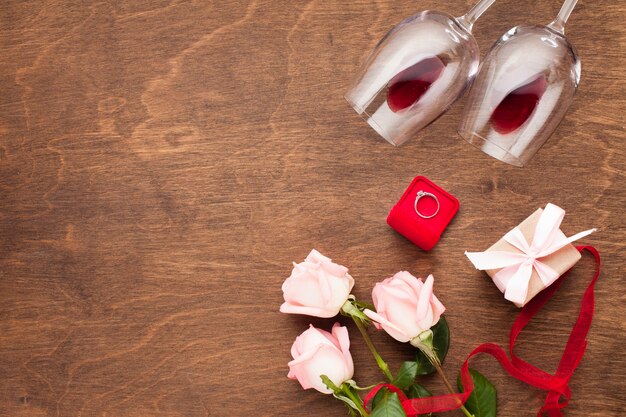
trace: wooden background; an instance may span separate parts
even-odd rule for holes
[[[572,380],[573,399],[566,416],[619,416],[626,406],[624,342],[625,156],[625,7],[612,0],[580,2],[566,30],[583,63],[582,82],[573,105],[557,132],[524,170],[497,162],[461,140],[456,133],[464,100],[402,148],[394,148],[376,136],[342,99],[344,89],[367,53],[393,24],[422,9],[439,9],[458,15],[468,10],[471,0],[369,1],[316,0],[312,1],[3,1],[0,10],[0,416],[345,416],[343,405],[286,379],[290,343],[310,323],[329,328],[334,321],[280,315],[281,283],[290,273],[292,260],[301,261],[313,247],[349,268],[356,279],[355,295],[367,301],[373,284],[399,270],[436,276],[436,292],[447,307],[453,342],[445,367],[452,378],[472,348],[486,340],[504,344],[516,312],[484,274],[473,269],[462,251],[484,249],[537,208],[551,201],[568,210],[563,229],[569,234],[594,226],[600,230],[583,242],[597,246],[604,257],[603,273],[597,287],[597,306],[586,356]],[[437,247],[430,254],[420,251],[385,225],[385,215],[415,175],[426,175],[458,197],[462,208]],[[553,372],[593,266],[586,256],[555,299],[522,337],[519,355]],[[483,54],[501,34],[518,23],[548,23],[560,8],[559,0],[498,1],[474,27]],[[473,363],[499,387],[499,417],[534,416],[545,395],[506,376],[494,359],[480,358]],[[352,325],[355,378],[364,386],[382,379]],[[412,354],[410,349],[377,332],[373,337],[394,369]],[[436,394],[444,389],[435,377],[422,380]]]

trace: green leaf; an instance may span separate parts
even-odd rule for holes
[[[350,317],[363,323],[368,325],[372,321],[363,313],[362,308],[360,308],[352,295],[351,295],[341,308],[340,311],[342,315]]]
[[[367,391],[371,390],[379,384],[374,384],[370,386],[364,387],[359,387],[355,381],[353,380],[348,380],[343,382],[343,384],[348,386],[355,390],[359,391],[363,391],[367,390]]]
[[[340,388],[335,385],[326,375],[322,374],[320,377],[325,385],[328,386],[326,387],[336,393],[341,391]]]
[[[405,361],[401,366],[395,379],[392,384],[399,388],[403,390],[407,388],[412,385],[415,379],[418,367],[416,362],[412,361]]]
[[[355,300],[355,304],[360,310],[367,309],[374,311],[376,310],[375,306],[372,304],[366,302],[356,301]]]
[[[386,388],[381,388],[376,394],[372,400],[371,406],[372,410],[376,408],[390,393]]]
[[[443,363],[449,348],[450,336],[449,329],[445,317],[442,315],[437,324],[431,328],[433,335],[433,345],[435,352],[441,363]],[[435,372],[436,371],[434,367],[427,358],[421,351],[418,351],[416,355],[417,375],[427,375]]]
[[[422,386],[416,383],[412,385],[405,390],[407,397],[412,399],[415,398],[422,398],[431,397],[432,393]]]
[[[342,394],[333,393],[333,396],[337,399],[345,403],[348,408],[350,409],[359,410],[353,400],[348,397]]]
[[[476,417],[496,417],[497,398],[495,386],[484,376],[477,371],[470,368],[470,373],[474,383],[474,390],[465,404],[465,407]],[[464,390],[463,389],[460,376],[457,379],[457,384],[460,391]]]
[[[397,394],[386,391],[386,393],[381,400],[373,410],[369,417],[406,417],[406,414],[399,399]]]

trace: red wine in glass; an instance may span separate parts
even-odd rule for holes
[[[387,99],[388,106],[394,113],[400,111],[409,107],[416,103],[430,87],[441,75],[445,66],[439,57],[435,56],[420,61],[397,74],[388,84]]]
[[[545,75],[541,75],[532,81],[510,92],[502,101],[493,112],[490,120],[493,127],[497,132],[504,135],[513,132],[525,123],[532,114],[545,91],[547,87],[547,81]]]

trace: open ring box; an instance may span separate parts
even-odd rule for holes
[[[418,176],[411,183],[398,202],[391,210],[387,218],[387,222],[392,228],[422,249],[428,251],[432,249],[440,239],[441,235],[457,212],[460,205],[458,200],[446,191],[428,179],[422,176]],[[426,193],[434,194],[434,198]],[[420,198],[417,194],[422,191]],[[437,214],[429,218],[433,213]]]

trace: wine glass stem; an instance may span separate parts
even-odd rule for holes
[[[557,17],[549,26],[552,29],[561,33],[564,33],[564,27],[569,17],[576,5],[578,0],[566,0],[562,6],[559,13]]]
[[[464,15],[457,19],[461,22],[468,32],[471,32],[474,22],[497,0],[481,0],[473,6],[471,10]]]

